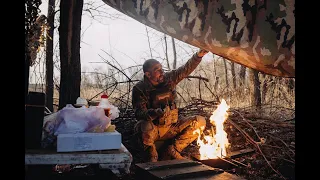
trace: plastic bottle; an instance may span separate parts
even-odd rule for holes
[[[109,117],[110,115],[110,104],[108,100],[108,95],[104,93],[105,94],[101,95],[101,99],[99,104],[98,106],[103,108],[105,112],[105,115]]]

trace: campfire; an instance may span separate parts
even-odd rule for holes
[[[227,138],[227,134],[224,130],[224,123],[228,116],[227,109],[228,111],[229,107],[224,99],[222,99],[221,103],[217,108],[212,114],[210,117],[210,123],[215,126],[215,130],[212,125],[211,132],[209,131],[209,135],[204,135],[202,139],[200,133],[201,129],[198,129],[193,132],[198,134],[197,145],[199,146],[200,160],[211,159],[215,159],[222,158],[227,156],[227,149],[229,145],[228,139]]]

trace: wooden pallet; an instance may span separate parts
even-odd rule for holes
[[[138,180],[139,178],[147,179],[158,179],[160,180],[165,179],[167,180],[172,179],[195,180],[226,180],[224,179],[233,180],[244,180],[244,179],[235,175],[226,172],[221,169],[211,167],[206,165],[199,162],[186,159],[181,160],[171,160],[155,162],[145,163],[136,164],[137,170],[136,175]]]
[[[82,152],[69,152],[59,153],[53,150],[26,150],[25,155],[25,165],[44,165],[77,164],[99,164],[101,169],[109,169],[116,174],[119,174],[121,170],[129,174],[130,170],[131,163],[133,159],[131,154],[122,143],[121,148],[117,150],[90,151]]]

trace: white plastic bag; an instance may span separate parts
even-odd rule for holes
[[[61,109],[57,115],[57,119],[56,120],[58,124],[58,126],[56,126],[54,131],[54,135],[57,135],[62,133],[66,134],[67,133],[72,133],[93,132],[103,132],[111,123],[111,118],[106,116],[105,115],[103,108],[98,107],[94,106],[87,108],[83,106],[82,108],[74,108],[72,105],[68,104],[65,108]]]

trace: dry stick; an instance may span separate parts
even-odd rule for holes
[[[294,162],[295,162],[295,158],[294,160],[286,151],[282,151]],[[279,149],[282,149],[280,146]],[[276,142],[273,143],[278,144]]]
[[[227,160],[219,157],[220,156],[217,156],[219,159],[231,164],[237,167],[239,166],[235,164],[230,161]]]
[[[258,144],[256,144],[256,146],[259,151],[263,157],[266,161],[269,166],[270,166],[272,170],[278,174],[280,177],[281,175],[281,178],[285,179],[287,178],[283,177],[283,175],[279,172],[273,168],[273,167],[262,152]]]
[[[110,88],[111,88],[116,85],[115,83],[110,86],[104,89],[100,92],[91,98],[87,100],[90,101],[102,93]]]
[[[103,79],[101,80],[105,80],[106,78],[113,77],[115,75],[120,73],[120,71],[117,72],[112,74],[108,76],[107,76]],[[131,66],[127,68],[126,68],[122,70],[127,70],[127,69],[141,66],[142,65],[137,65],[135,66]],[[103,63],[105,63],[104,61]]]
[[[90,101],[102,93],[106,90],[110,88],[111,88],[117,84],[127,83],[130,82],[135,82],[140,80],[129,80],[131,81],[127,81],[117,82],[113,83],[113,84],[100,92],[88,100],[89,101]]]
[[[132,80],[126,75],[128,74],[126,74],[118,68],[110,63],[110,62],[106,60],[102,57],[99,55],[106,63],[120,72],[130,81],[127,82],[132,82]]]
[[[102,49],[101,50],[107,54],[109,56],[118,64],[121,69],[121,71],[124,71],[122,67],[114,57]],[[101,57],[101,56],[100,55],[100,57]]]
[[[120,98],[115,97],[113,98],[117,100],[115,101],[119,101],[125,104],[127,103]]]
[[[253,126],[246,120],[245,121],[245,117],[239,112],[235,110],[232,110],[235,112],[239,114],[242,118],[242,120],[246,122],[254,131],[256,135],[259,139],[260,140],[262,139],[260,137]]]
[[[249,139],[249,142],[255,146],[259,151],[260,153],[263,157],[272,170],[284,179],[286,179],[283,176],[283,175],[273,168],[273,167],[262,152],[259,146],[248,134],[235,124],[232,120],[228,119],[227,119],[230,123],[240,131],[240,133],[244,135],[246,139]]]
[[[263,144],[263,146],[267,146],[273,148],[281,149],[282,148],[278,146],[266,145],[268,144]]]
[[[199,88],[199,96],[202,101],[201,92],[201,79],[199,79],[198,90]],[[201,77],[201,76],[200,75],[200,77]]]
[[[110,94],[108,95],[111,96],[114,91],[117,87],[118,83],[116,82],[114,87]]]
[[[189,98],[191,98],[191,97],[190,93],[183,88],[180,87],[180,85],[178,85],[181,89],[182,90],[186,93],[188,94]],[[182,95],[179,93],[177,92],[179,91],[175,91],[179,94],[178,95],[182,97],[182,98],[185,102],[187,105],[187,103],[184,99]]]
[[[231,158],[229,159],[233,162],[235,162],[246,167],[247,167],[249,166],[245,164],[235,160]],[[225,156],[221,155],[225,158],[229,158],[226,156]]]
[[[195,78],[201,80],[205,80],[203,81],[209,82],[209,79],[199,76],[189,76],[185,77],[188,79],[191,78]]]
[[[130,93],[132,90],[131,88],[130,90],[118,98],[118,99],[122,99],[125,95],[130,94]],[[122,100],[121,102],[123,102]],[[127,101],[127,103],[128,103],[128,102]],[[126,104],[126,103],[125,102],[125,104]]]
[[[128,108],[129,99],[130,97],[129,98],[130,93],[128,93],[126,106],[125,111],[126,112]],[[131,87],[131,83],[128,83],[128,91],[130,92]]]
[[[103,60],[105,60],[106,63],[114,68],[120,72],[125,76],[126,76],[126,77],[129,81],[129,90],[130,88],[130,82],[132,82],[131,78],[126,75],[123,71],[124,70],[121,70],[115,66],[113,65],[109,62],[99,55]],[[129,98],[129,92],[128,95],[126,106],[126,110],[127,110]],[[112,58],[119,64],[113,57],[106,52],[105,53],[107,54]],[[121,67],[120,64],[119,66]]]
[[[183,97],[178,91],[175,92],[181,97],[183,101],[187,104],[187,102]]]
[[[218,96],[214,93],[212,91],[208,86],[206,82],[204,82],[205,86],[215,98],[216,98],[217,102],[221,103]]]
[[[285,158],[280,158],[282,159],[293,164],[295,164],[295,161],[292,161]]]
[[[290,148],[283,140],[277,137],[275,137],[271,135],[268,133],[267,135],[272,138],[280,140],[293,154],[294,156],[295,154],[295,152],[291,149]]]

